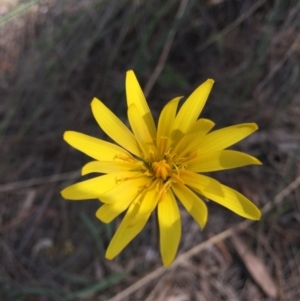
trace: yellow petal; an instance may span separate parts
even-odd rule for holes
[[[100,201],[104,203],[112,203],[118,200],[121,195],[125,195],[123,196],[126,197],[131,194],[134,195],[140,194],[145,188],[145,187],[149,182],[150,181],[148,177],[141,175],[141,173],[135,172],[132,172],[125,174],[116,179],[117,183],[117,185],[116,185],[99,196]]]
[[[258,126],[254,123],[247,123],[243,124],[240,124],[220,129],[212,132],[206,135],[203,140],[199,141],[199,143],[196,147],[199,154],[203,154],[209,152],[219,151],[225,149],[250,135],[258,129]]]
[[[124,125],[122,121],[107,108],[101,101],[96,98],[94,98],[91,104],[93,114],[97,122],[104,132],[112,139],[117,143],[135,155],[139,157],[141,154],[136,140],[134,136],[130,130]]]
[[[173,152],[177,154],[178,157],[184,156],[186,154],[195,149],[195,146],[198,145],[202,138],[213,128],[215,124],[210,120],[206,119],[198,119],[191,128],[189,132],[185,135],[182,137],[178,143],[174,145],[174,150]]]
[[[221,184],[217,181],[209,177],[191,172],[186,170],[181,172],[180,176],[183,181],[190,187],[198,193],[211,200],[223,206],[239,215],[248,219],[255,220],[259,220],[261,216],[260,210],[249,200],[244,196],[238,192],[226,186]]]
[[[82,169],[82,175],[85,175],[91,173],[112,173],[126,171],[138,171],[143,165],[144,164],[140,161],[126,162],[110,161],[94,161],[87,163]]]
[[[117,200],[118,195],[111,196],[114,192],[119,193],[123,188],[128,189],[133,186],[137,190],[140,188],[134,185],[140,184],[147,183],[148,178],[144,177],[140,178],[141,174],[138,172],[119,172],[117,173],[113,173],[97,177],[77,183],[68,187],[61,191],[62,196],[66,199],[73,200],[82,200],[103,197],[103,202],[112,202]]]
[[[222,189],[221,184],[217,181],[210,177],[205,176],[188,170],[180,170],[180,177],[185,184],[194,190],[198,193],[204,196],[209,195],[217,195],[221,197],[224,197],[224,193]],[[210,199],[209,197],[206,198]]]
[[[202,230],[205,226],[207,221],[208,214],[208,211],[206,205],[203,200],[199,198],[196,194],[183,184],[179,183],[176,183],[171,186],[173,191],[177,197],[181,202],[185,208],[191,215],[196,221],[199,225]]]
[[[165,267],[170,265],[173,261],[176,255],[181,235],[181,224],[180,213],[176,201],[172,192],[168,190],[158,204],[158,218],[160,233],[160,249],[163,263]]]
[[[167,103],[167,104],[163,109],[160,115],[158,123],[157,134],[157,142],[158,150],[163,154],[165,150],[168,146],[167,147],[168,141],[165,140],[170,136],[170,134],[172,129],[172,125],[174,121],[179,101],[182,97],[176,97]]]
[[[215,125],[216,124],[212,121],[208,119],[204,118],[199,118],[201,119],[196,120],[196,122],[192,125],[190,129],[187,133],[187,134],[191,134],[193,133],[197,134],[201,136],[206,135]]]
[[[224,192],[224,198],[217,197],[217,198],[212,199],[212,200],[229,209],[241,216],[252,220],[259,220],[261,217],[261,212],[254,203],[253,203],[247,198],[243,195],[235,190],[227,186],[223,185],[222,184],[222,188]]]
[[[140,115],[144,120],[149,130],[149,132],[152,138],[152,140],[155,140],[156,136],[156,129],[153,117],[149,108],[143,92],[133,71],[129,70],[126,74],[126,90],[127,104],[129,108],[133,103],[135,105]]]
[[[141,204],[138,211],[137,210],[136,216],[132,217],[132,219],[129,224],[129,226],[132,226],[138,223],[146,217],[148,217],[151,213],[156,207],[159,200],[161,196],[161,194],[159,194],[160,189],[162,186],[158,179],[156,181],[152,183],[150,187],[149,187],[142,196],[142,193],[138,201]]]
[[[63,137],[65,141],[73,147],[93,158],[100,161],[112,161],[117,156],[122,156],[128,158],[134,158],[122,148],[114,144],[77,132],[71,131],[66,131]]]
[[[261,165],[262,163],[256,158],[244,153],[236,151],[228,150],[216,151],[218,152],[207,153],[185,162],[188,170],[196,172],[209,172],[221,170],[231,169],[248,165]]]
[[[146,159],[149,154],[149,150],[154,148],[154,142],[151,136],[148,128],[142,117],[139,113],[135,105],[133,104],[129,106],[128,111],[128,117],[131,128],[139,144],[139,145],[143,152]]]
[[[68,187],[61,191],[63,198],[71,200],[83,200],[88,199],[97,198],[103,193],[117,185],[116,180],[117,175],[115,174],[106,175],[97,177],[77,183]]]
[[[206,102],[212,88],[214,82],[212,79],[208,79],[195,90],[188,98],[182,106],[179,111],[176,117],[174,123],[173,130],[175,137],[173,138],[177,139],[184,134],[188,132],[194,123],[198,118]]]
[[[137,189],[124,189],[122,193],[116,196],[117,201],[109,204],[105,204],[99,208],[97,212],[96,213],[97,218],[101,220],[101,221],[105,223],[109,223],[114,219],[121,213],[127,209],[134,200],[141,192]]]
[[[147,222],[149,216],[145,216],[137,223],[131,226],[128,225],[132,219],[136,214],[140,206],[139,202],[134,201],[130,206],[126,214],[118,228],[111,241],[106,252],[105,258],[112,259],[120,253],[135,236],[139,234],[139,233],[143,228]]]
[[[109,223],[114,219],[120,214],[127,209],[130,204],[131,204],[132,200],[129,203],[129,204],[122,201],[118,201],[114,203],[110,204],[103,204],[96,212],[96,217],[101,221],[104,223]]]

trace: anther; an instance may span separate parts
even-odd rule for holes
[[[152,163],[152,169],[154,173],[156,178],[160,178],[164,180],[165,181],[169,175],[169,174],[172,170],[171,166],[165,162],[167,161],[165,160],[160,160],[162,161]]]

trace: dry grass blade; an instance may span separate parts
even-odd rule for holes
[[[238,18],[232,23],[225,28],[217,34],[213,36],[204,43],[196,50],[198,51],[202,51],[213,44],[213,43],[217,41],[225,35],[232,31],[235,28],[240,24],[247,19],[258,9],[264,4],[268,1],[266,0],[261,0],[256,3],[247,11]]]
[[[202,251],[212,245],[227,238],[231,237],[237,232],[245,229],[251,225],[254,222],[250,220],[245,220],[237,225],[224,231],[201,243],[197,245],[188,251],[182,254],[173,262],[172,266],[168,269],[161,267],[148,274],[144,277],[133,284],[107,301],[119,301],[123,300],[130,295],[153,280],[167,272],[168,270],[173,269],[180,265],[191,258],[193,256],[200,253]],[[297,188],[300,184],[300,176],[299,176],[275,197],[275,203],[277,204],[281,202],[284,198]],[[269,211],[272,207],[272,203],[270,202],[265,205],[262,211],[265,213]]]
[[[21,181],[0,185],[0,192],[6,192],[30,187],[40,185],[51,183],[53,183],[66,180],[74,179],[80,176],[80,172],[78,171],[74,171],[72,172],[57,174],[52,176],[37,178]]]
[[[155,69],[149,79],[145,87],[144,92],[146,96],[148,96],[156,81],[162,71],[164,67],[174,39],[176,32],[176,28],[173,28],[169,33],[161,54],[157,65]],[[182,17],[185,11],[186,7],[188,3],[188,0],[182,0],[179,7],[178,11],[176,15],[176,20],[180,20]]]
[[[295,40],[286,52],[282,59],[277,62],[270,71],[264,79],[257,87],[255,90],[254,94],[257,95],[261,92],[266,85],[273,77],[282,67],[284,64],[289,58],[298,47],[299,49],[300,41],[300,35],[299,33],[297,37]]]
[[[40,2],[40,0],[33,0],[27,3],[21,4],[16,8],[10,12],[6,14],[5,15],[0,17],[0,24],[5,22],[9,20],[14,17],[18,16],[22,13],[23,13],[32,6]]]
[[[274,281],[271,277],[266,267],[262,261],[254,253],[250,251],[248,247],[238,235],[233,235],[231,238],[231,242],[232,242],[238,254],[244,263],[247,269],[255,281],[260,287],[269,297],[274,298],[278,297],[278,292]]]

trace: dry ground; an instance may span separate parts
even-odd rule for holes
[[[300,113],[300,4],[298,0],[155,0],[151,1],[107,0],[42,0],[38,1],[0,0],[0,146],[0,300],[7,301],[118,300],[217,301],[300,300],[300,151],[299,117]],[[193,220],[182,209],[183,233],[177,261],[168,269],[161,268],[161,261],[158,253],[156,223],[154,218],[137,238],[113,261],[105,261],[104,253],[117,224],[102,225],[93,215],[98,205],[98,201],[68,202],[61,199],[60,190],[79,179],[79,169],[88,159],[82,154],[70,148],[62,139],[63,131],[73,129],[104,138],[92,117],[89,104],[93,96],[100,98],[125,121],[125,104],[124,77],[127,69],[134,69],[148,97],[149,103],[156,117],[164,104],[174,96],[187,95],[199,84],[211,76],[216,83],[202,116],[213,119],[219,127],[244,122],[257,122],[260,131],[236,147],[256,156],[265,164],[261,167],[250,167],[214,174],[216,178],[242,192],[265,210],[261,222],[248,223],[225,209],[209,202],[209,221],[204,231],[200,231]]]

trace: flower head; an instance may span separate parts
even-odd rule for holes
[[[65,132],[64,139],[72,146],[94,159],[82,168],[82,175],[97,173],[102,175],[69,186],[61,192],[64,198],[71,200],[99,199],[102,205],[95,214],[104,223],[110,222],[123,212],[127,211],[109,245],[106,254],[106,259],[112,259],[143,229],[153,211],[157,208],[160,237],[160,249],[163,263],[166,267],[172,262],[176,254],[181,235],[181,223],[177,200],[181,202],[185,208],[202,228],[206,225],[208,213],[205,199],[211,200],[248,219],[259,220],[261,215],[260,211],[253,203],[240,193],[201,173],[204,173],[250,165],[261,165],[260,161],[253,157],[244,153],[226,149],[253,133],[258,127],[253,123],[240,124],[213,131],[214,123],[207,119],[198,119],[215,81],[208,79],[192,93],[178,111],[178,105],[181,97],[174,98],[163,108],[156,127],[154,120],[143,93],[133,71],[128,71],[126,77],[126,92],[130,130],[99,100],[94,98],[91,104],[93,114],[101,129],[118,144],[115,144],[80,133],[71,131]]]

